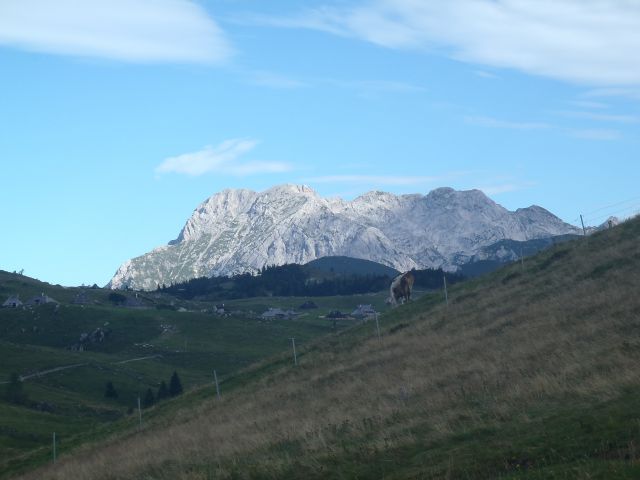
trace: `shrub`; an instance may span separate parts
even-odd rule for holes
[[[183,392],[183,388],[181,384],[181,382],[178,375],[176,371],[175,370],[172,376],[171,376],[169,388],[169,392],[170,396],[175,396],[179,395]]]
[[[106,384],[104,396],[106,398],[114,399],[118,398],[118,394],[112,382],[110,381]]]

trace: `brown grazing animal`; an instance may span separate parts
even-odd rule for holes
[[[392,305],[397,305],[399,300],[402,303],[410,301],[411,294],[415,278],[411,271],[399,275],[394,278],[390,286],[390,296],[389,300]]]

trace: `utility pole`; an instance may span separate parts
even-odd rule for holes
[[[53,432],[53,462],[55,465],[56,461],[56,434],[57,433]]]
[[[220,393],[218,380],[216,371],[215,368],[213,372],[214,374],[214,378],[216,390],[217,398],[220,399],[221,397]]]
[[[447,284],[446,279],[446,275],[443,275],[444,291],[445,297],[445,301],[447,306],[449,305],[448,298]]]
[[[291,337],[292,345],[293,350],[294,364],[297,365],[297,357],[295,345],[295,338]]]
[[[376,327],[377,335],[378,339],[382,338],[381,337],[379,325],[378,314],[376,311],[375,316]]]
[[[584,223],[582,214],[580,214],[580,218],[583,230],[583,233],[585,237],[586,235],[586,229]]]
[[[138,395],[137,401],[139,417],[139,426],[141,429],[142,423],[141,406],[141,401],[139,396]]]

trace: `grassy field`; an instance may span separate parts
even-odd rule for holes
[[[382,316],[382,338],[378,339],[370,322],[309,343],[301,349],[297,368],[286,355],[273,356],[224,379],[222,400],[215,399],[212,387],[200,387],[171,402],[152,408],[141,431],[130,425],[116,431],[107,443],[87,443],[53,465],[26,475],[24,479],[87,479],[338,478],[423,478],[584,479],[640,478],[640,221],[634,220],[608,231],[558,246],[531,259],[451,289],[449,306],[444,305],[441,294],[429,294]]]
[[[128,428],[137,423],[137,400],[149,388],[156,392],[161,381],[168,382],[173,372],[177,371],[186,390],[212,384],[214,368],[222,382],[256,362],[282,354],[290,362],[290,338],[294,336],[300,352],[316,338],[350,327],[355,321],[340,321],[336,326],[322,317],[332,309],[352,310],[360,303],[372,303],[384,309],[384,294],[313,299],[319,307],[292,319],[261,320],[258,315],[270,307],[294,308],[304,302],[304,298],[258,298],[226,302],[229,315],[212,314],[212,304],[180,301],[169,296],[152,293],[140,294],[150,308],[138,309],[115,307],[108,299],[110,291],[99,289],[66,288],[47,284],[15,274],[0,271],[0,300],[18,292],[23,301],[42,292],[61,302],[59,306],[49,304],[26,309],[0,309],[0,382],[6,382],[12,373],[28,376],[22,384],[29,401],[24,405],[11,404],[3,396],[6,384],[0,384],[0,478],[51,459],[52,433],[56,432],[61,453],[84,443]],[[88,344],[83,352],[68,349],[77,343],[82,333],[91,332],[98,328],[110,331],[104,342]],[[82,289],[90,300],[88,305],[75,305],[70,303]],[[104,398],[105,386],[110,380],[114,385],[119,397],[111,399]],[[153,418],[160,409],[145,410],[145,417]],[[64,369],[53,372],[46,371],[60,367]]]

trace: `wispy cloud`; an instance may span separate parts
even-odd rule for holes
[[[584,129],[580,130],[570,130],[569,133],[572,137],[588,140],[605,141],[609,141],[618,140],[622,138],[622,134],[618,130],[602,129]]]
[[[566,128],[553,124],[541,122],[523,122],[507,121],[490,117],[480,116],[466,116],[463,120],[469,124],[487,128],[506,129],[528,131],[545,130],[571,137],[586,140],[612,141],[622,139],[622,134],[618,130],[608,129],[580,129]],[[575,118],[583,118],[591,120],[630,123],[640,121],[637,117],[618,115],[606,115],[594,114],[590,112],[563,112],[572,115],[565,115]]]
[[[541,122],[524,122],[500,120],[492,117],[478,116],[466,116],[464,119],[466,123],[489,128],[495,128],[519,130],[539,130],[552,128],[552,125]]]
[[[329,87],[352,90],[362,94],[383,93],[420,93],[427,90],[423,87],[412,83],[396,80],[388,80],[380,79],[376,80],[358,79],[346,79],[322,77],[297,78],[293,76],[262,70],[242,71],[241,74],[248,83],[255,85],[273,88],[286,89]]]
[[[640,123],[640,117],[632,115],[610,114],[606,114],[581,111],[558,111],[557,114],[565,117],[583,119],[603,122],[624,123]]]
[[[224,33],[202,7],[190,0],[83,0],[3,0],[0,4],[0,44],[38,52],[99,58],[130,62],[154,63],[161,62],[216,63],[226,60],[232,53],[232,48]]]
[[[310,86],[309,83],[289,76],[267,71],[252,71],[246,74],[249,83],[260,86],[282,89],[296,89]]]
[[[475,70],[473,73],[477,76],[482,78],[491,79],[495,79],[499,78],[496,74],[482,70]]]
[[[291,166],[285,162],[240,161],[240,158],[255,148],[257,141],[250,139],[231,139],[223,142],[216,147],[208,146],[199,151],[188,153],[165,159],[156,169],[156,174],[173,173],[185,174],[191,176],[197,176],[209,173],[219,173],[240,176],[244,176],[267,173],[277,173],[291,170]]]
[[[588,109],[595,109],[597,110],[610,108],[608,104],[601,102],[590,101],[584,100],[578,100],[569,102],[572,105],[576,107]]]
[[[601,88],[597,89],[594,89],[586,93],[585,97],[597,98],[616,97],[621,97],[630,99],[640,101],[640,88]]]
[[[390,80],[346,80],[325,78],[327,79],[318,79],[319,83],[333,86],[341,88],[357,90],[364,93],[388,92],[393,93],[418,93],[423,92],[427,89],[421,86],[406,82]]]
[[[488,195],[496,195],[504,193],[509,193],[524,190],[532,187],[536,185],[534,182],[523,182],[519,183],[509,183],[490,185],[481,186],[476,188]]]
[[[354,174],[350,175],[332,175],[311,177],[301,180],[305,183],[346,183],[385,186],[404,186],[425,184],[432,183],[442,180],[443,177],[431,176],[404,176],[382,175],[363,175]]]
[[[640,56],[636,55],[640,48],[640,4],[629,0],[535,0],[459,0],[437,1],[402,0],[368,0],[355,7],[326,7],[307,10],[297,15],[277,18],[253,16],[252,21],[278,27],[315,29],[338,35],[357,38],[389,48],[430,50],[439,49],[445,54],[461,60],[502,68],[511,68],[530,73],[578,83],[594,85],[640,85]]]

